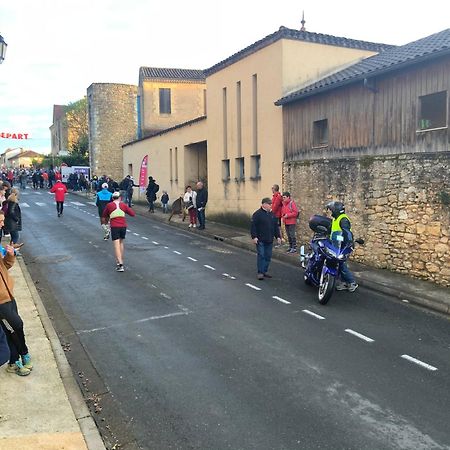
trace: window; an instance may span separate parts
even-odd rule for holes
[[[244,180],[245,176],[244,159],[243,157],[240,157],[235,159],[235,166],[236,180]]]
[[[175,177],[175,181],[179,182],[178,181],[178,149],[179,148],[175,147]]]
[[[238,156],[242,156],[242,115],[241,106],[242,102],[241,95],[241,83],[239,80],[236,85],[236,118],[237,140],[237,152]]]
[[[132,176],[133,174],[133,166],[132,164],[128,164],[128,175]]]
[[[169,88],[160,88],[159,91],[159,110],[160,114],[171,114],[171,89]]]
[[[419,97],[420,103],[420,111],[418,127],[419,130],[422,130],[447,127],[447,116],[446,112],[447,108],[447,91],[436,93]]]
[[[170,162],[170,182],[173,182],[173,151],[171,147],[169,152]]]
[[[229,180],[230,178],[230,161],[229,159],[226,159],[222,160],[222,180],[225,181]]]
[[[253,128],[252,132],[253,140],[252,153],[257,155],[258,151],[258,83],[257,74],[252,75],[252,126]]]
[[[222,99],[223,121],[223,151],[224,159],[228,159],[228,144],[227,135],[228,131],[227,116],[227,88],[225,87],[222,92]]]
[[[261,177],[260,169],[261,155],[252,155],[250,160],[251,164],[251,179],[254,180],[260,179]]]
[[[322,120],[316,121],[313,124],[313,146],[317,147],[328,146],[328,122],[327,118]]]

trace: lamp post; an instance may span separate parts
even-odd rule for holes
[[[0,64],[2,63],[5,58],[5,56],[6,52],[7,44],[2,36],[0,34]]]

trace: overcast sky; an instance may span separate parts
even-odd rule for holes
[[[428,0],[424,2],[397,0],[366,2],[359,0],[294,0],[278,0],[269,7],[264,2],[253,0],[230,0],[219,2],[212,0],[183,1],[169,0],[164,2],[145,0],[0,0],[0,33],[8,44],[6,59],[0,67],[0,132],[28,133],[31,139],[25,141],[0,139],[0,154],[7,148],[22,147],[44,153],[50,152],[50,130],[53,105],[73,102],[83,97],[88,86],[94,82],[137,84],[139,67],[143,66],[205,69],[284,26],[299,29],[302,11],[305,10],[306,30],[355,39],[401,45],[450,27],[450,0]]]

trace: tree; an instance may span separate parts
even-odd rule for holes
[[[83,165],[89,165],[89,155],[88,151],[89,149],[87,103],[86,96],[82,99],[68,104],[65,108],[65,117],[68,133],[68,146],[69,156],[72,157],[78,161],[82,161]]]

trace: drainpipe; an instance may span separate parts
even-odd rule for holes
[[[141,139],[142,135],[141,124],[141,112],[140,95],[137,95],[137,138],[140,139]]]

